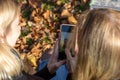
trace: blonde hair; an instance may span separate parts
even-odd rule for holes
[[[67,48],[70,49],[74,54],[75,50],[76,43],[76,39],[78,36],[78,26],[81,26],[82,26],[86,19],[87,18],[85,18],[88,11],[84,11],[81,15],[80,14],[79,21],[81,23],[77,24],[76,25],[73,29],[71,33],[72,33],[70,36],[70,37],[67,43]],[[80,28],[83,29],[81,27]],[[79,29],[79,30],[80,30],[81,29]]]
[[[12,21],[13,22],[17,15],[19,15],[20,11],[20,7],[19,9],[17,2],[14,1],[16,0],[0,0],[0,29],[2,29],[5,34],[6,29],[11,26]]]
[[[88,11],[88,12],[85,17],[83,17],[85,21],[84,22],[81,26],[81,22],[78,23],[78,36],[77,40],[78,46],[78,55],[77,66],[75,72],[73,76],[73,80],[115,80],[120,79],[120,42],[120,12],[110,9],[93,9],[95,10]]]
[[[12,80],[14,78],[18,77],[21,73],[22,68],[23,66],[22,61],[18,52],[13,48],[9,46],[4,44],[0,44],[0,80]]]
[[[21,74],[21,72],[23,64],[19,54],[16,50],[7,44],[7,42],[5,43],[1,43],[0,41],[0,80],[12,80],[14,79]],[[0,30],[3,30],[3,34],[5,34],[7,30],[7,27],[8,29],[11,25],[11,24],[17,16],[18,14],[19,16],[20,10],[17,3],[13,0],[0,0]],[[2,39],[1,35],[0,38]]]

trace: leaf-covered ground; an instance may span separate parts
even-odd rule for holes
[[[21,6],[21,20],[20,24],[22,31],[21,29],[21,34],[16,44],[15,48],[17,48],[21,54],[21,56],[25,65],[24,70],[26,72],[30,74],[33,74],[38,66],[38,62],[41,57],[41,56],[47,49],[52,48],[58,35],[60,27],[60,24],[66,23],[71,24],[75,24],[77,23],[77,19],[80,15],[81,12],[87,9],[89,9],[89,0],[18,0]]]

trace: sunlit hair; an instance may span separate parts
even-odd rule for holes
[[[16,0],[0,0],[0,30],[1,28],[4,32],[5,34],[6,29],[11,26],[11,24],[17,16],[17,14],[18,16],[20,12],[20,8],[18,6],[17,2],[14,1]]]
[[[0,42],[0,80],[10,80],[17,79],[15,78],[21,74],[22,67],[23,65],[21,60],[20,57],[19,53],[14,49],[11,47],[6,43],[4,43]],[[17,4],[14,0],[0,0],[0,30],[3,30],[3,32],[0,31],[0,34],[2,33],[4,34],[7,32],[4,32],[8,30],[6,29],[11,26],[11,24],[14,20],[19,14],[21,12],[19,12],[20,10]],[[2,36],[0,35],[0,39],[3,39],[1,38],[5,36],[3,35]]]
[[[83,12],[80,16],[79,19],[79,21],[80,23],[76,25],[73,29],[71,33],[72,33],[70,36],[70,37],[67,43],[67,48],[70,49],[74,54],[75,50],[75,47],[77,43],[76,44],[77,40],[76,38],[78,37],[78,26],[82,26],[86,19],[85,18],[88,11]],[[82,28],[81,27],[81,29],[82,29]]]
[[[75,72],[73,76],[73,80],[116,80],[120,79],[120,42],[120,12],[110,9],[93,9],[95,10],[91,10],[85,15],[87,16],[82,18],[86,18],[82,20],[85,20],[81,26],[81,21],[78,21],[78,39],[77,37],[78,43],[78,55],[77,66]]]
[[[21,74],[22,66],[23,68],[22,64],[22,61],[20,57],[18,56],[20,56],[18,52],[14,49],[9,46],[4,44],[0,44],[0,80],[12,80],[12,79],[17,77]]]

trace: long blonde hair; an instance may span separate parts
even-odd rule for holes
[[[12,80],[14,78],[15,80],[15,77],[19,76],[21,73],[22,68],[23,64],[19,54],[16,50],[7,44],[7,42],[4,43],[0,42],[0,80]],[[0,35],[1,40],[3,36],[4,38],[4,36],[6,32],[8,30],[6,29],[10,27],[12,22],[13,22],[17,15],[18,16],[20,12],[20,10],[17,3],[16,4],[15,0],[0,0],[0,30],[1,30],[0,32],[4,34],[2,36]]]
[[[0,80],[13,80],[11,79],[16,78],[21,74],[22,68],[23,66],[22,61],[18,52],[13,48],[8,45],[2,44],[0,44]]]
[[[73,80],[115,80],[120,79],[120,42],[120,12],[110,9],[95,9],[87,12],[84,23],[81,25],[80,26],[81,22],[78,22],[78,39],[77,37],[78,49],[78,55],[77,66],[75,72],[73,76]]]

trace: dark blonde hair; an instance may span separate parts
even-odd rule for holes
[[[81,21],[79,22],[78,20],[78,35],[77,39],[78,49],[78,55],[77,66],[75,72],[73,76],[73,80],[113,80],[120,79],[120,42],[120,12],[115,10],[109,9],[94,9],[89,11],[85,14],[87,15],[83,17],[83,21],[84,20],[81,26]]]

